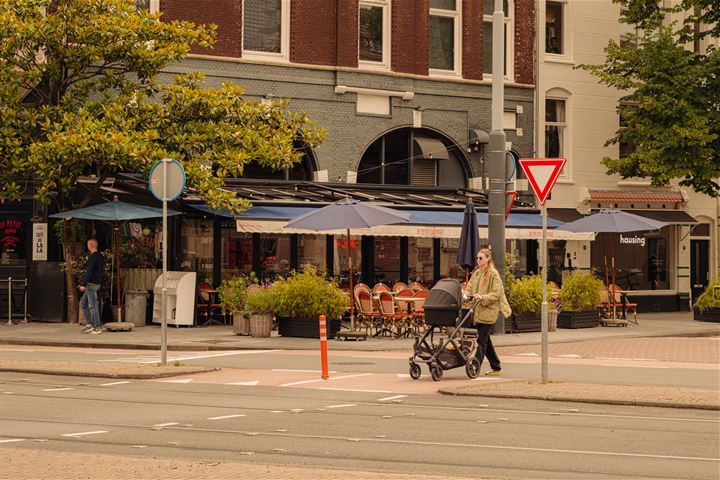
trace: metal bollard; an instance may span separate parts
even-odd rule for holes
[[[320,315],[319,320],[319,326],[321,354],[322,375],[321,379],[325,380],[329,379],[328,363],[327,340],[327,324],[325,315]]]
[[[8,320],[7,324],[12,326],[12,277],[8,277],[7,281],[8,289]]]
[[[24,312],[23,319],[20,323],[28,323],[28,316],[27,314],[28,310],[27,305],[28,307],[28,282],[27,278],[24,278]]]

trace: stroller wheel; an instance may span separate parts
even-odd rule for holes
[[[411,378],[416,380],[420,378],[421,374],[421,369],[420,367],[417,363],[414,362],[410,363],[409,373]]]
[[[442,379],[443,375],[443,369],[438,366],[431,366],[430,369],[431,376],[434,381],[438,381]]]
[[[475,357],[471,357],[466,364],[466,373],[469,378],[474,379],[478,377],[480,372],[480,365],[479,360]]]

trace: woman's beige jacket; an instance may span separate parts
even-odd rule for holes
[[[469,297],[475,294],[480,294],[482,303],[478,304],[475,309],[473,319],[473,323],[492,324],[496,323],[500,309],[500,300],[503,294],[503,285],[499,273],[494,267],[490,266],[487,270],[483,272],[478,268],[475,269],[466,287],[465,292]]]

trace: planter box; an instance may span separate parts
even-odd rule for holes
[[[537,332],[541,331],[541,314],[530,313],[532,314],[512,314],[512,332],[516,333]]]
[[[278,333],[282,336],[290,337],[313,338],[319,338],[319,319],[315,318],[302,318],[280,317],[278,321]],[[341,324],[340,319],[327,320],[327,335],[328,339],[334,338],[340,329]]]
[[[252,337],[257,337],[266,338],[271,336],[272,329],[273,325],[273,314],[259,314],[253,313],[250,317],[250,329]]]
[[[713,322],[720,322],[720,307],[712,307],[701,312],[697,310],[693,311],[694,320],[700,321]]]
[[[584,328],[597,327],[599,324],[599,312],[595,310],[588,311],[563,311],[558,314],[557,327],[560,328]]]
[[[251,335],[250,316],[249,312],[243,312],[237,311],[232,313],[233,323],[233,332],[237,335]]]

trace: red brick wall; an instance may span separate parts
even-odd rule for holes
[[[163,13],[163,19],[167,21],[178,20],[186,20],[198,24],[217,24],[216,44],[210,50],[194,47],[191,53],[196,53],[232,57],[241,57],[242,0],[161,0],[160,9]]]
[[[392,5],[392,22],[391,57],[392,71],[424,75],[428,75],[428,32],[429,0],[393,0]]]
[[[357,67],[357,42],[358,0],[297,0],[291,3],[290,50],[290,62],[323,65],[340,65]]]
[[[462,5],[462,74],[464,78],[471,79],[483,79],[482,67],[483,59],[483,44],[482,40],[483,32],[483,2],[480,0],[463,0]]]
[[[535,57],[534,52],[535,30],[535,0],[515,0],[515,52],[514,56],[515,68],[515,81],[524,84],[534,84]]]

